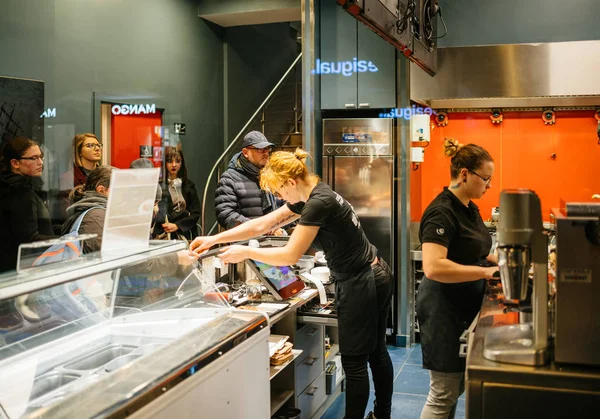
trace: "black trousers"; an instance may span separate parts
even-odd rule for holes
[[[392,273],[386,262],[379,258],[379,263],[355,276],[337,280],[337,299],[338,321],[342,362],[346,377],[346,419],[363,419],[369,398],[369,381],[367,364],[371,367],[375,389],[375,405],[374,414],[379,419],[389,419],[391,415],[391,401],[393,390],[393,366],[386,345],[386,335],[387,319],[390,308],[393,288]]]

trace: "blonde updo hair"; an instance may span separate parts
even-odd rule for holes
[[[309,172],[306,161],[310,154],[298,147],[294,152],[278,151],[273,153],[265,166],[261,171],[260,178],[260,185],[263,190],[270,192],[276,192],[286,182],[290,179],[309,181],[318,181],[319,177]]]

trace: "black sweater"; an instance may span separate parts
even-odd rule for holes
[[[18,249],[20,244],[55,238],[53,231],[49,211],[43,199],[43,194],[41,190],[41,179],[33,178],[12,173],[2,173],[0,177],[0,222],[5,233],[0,243],[0,272],[12,270],[16,268]]]

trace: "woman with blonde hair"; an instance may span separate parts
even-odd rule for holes
[[[99,166],[102,156],[102,145],[95,134],[91,133],[82,133],[74,136],[72,143],[72,153],[73,167],[61,177],[61,190],[67,190],[80,185],[85,184],[88,174],[97,167]]]
[[[393,388],[393,368],[385,342],[387,316],[390,306],[393,286],[391,269],[377,254],[377,250],[368,240],[362,228],[358,217],[349,203],[308,170],[306,163],[308,153],[298,148],[295,153],[279,151],[273,154],[261,172],[260,180],[261,188],[268,191],[285,200],[287,204],[270,213],[213,236],[198,237],[192,242],[191,249],[199,254],[217,244],[250,239],[267,233],[297,220],[298,224],[285,246],[273,248],[251,248],[247,246],[234,245],[223,248],[220,257],[225,263],[236,263],[245,259],[251,259],[277,266],[295,264],[311,245],[324,251],[331,274],[336,282],[336,295],[340,350],[347,383],[346,393],[346,418],[363,418],[369,396],[368,362],[372,370],[376,398],[374,416],[379,419],[386,419],[391,417],[391,399]]]
[[[71,168],[60,176],[59,183],[59,191],[58,195],[59,201],[57,212],[54,218],[61,223],[67,218],[66,209],[70,205],[69,198],[72,189],[78,186],[85,184],[88,176],[92,171],[100,165],[102,154],[102,145],[94,133],[83,133],[75,135],[72,141],[72,146],[71,157],[73,164]]]

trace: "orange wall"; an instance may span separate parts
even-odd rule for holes
[[[161,167],[162,155],[160,151],[162,144],[160,135],[162,122],[162,113],[158,111],[153,114],[129,115],[112,115],[111,120],[111,165],[118,168],[129,168],[131,162],[136,159],[140,158],[140,145],[146,145],[153,146],[153,150],[156,150],[158,154],[150,158],[156,167]]]
[[[413,221],[418,221],[429,204],[449,182],[449,171],[450,159],[444,155],[443,143],[445,138],[453,138],[464,144],[473,143],[480,145],[490,152],[495,162],[495,170],[490,189],[481,200],[476,201],[484,220],[491,218],[491,208],[498,205],[500,190],[512,188],[526,188],[534,190],[541,198],[543,220],[548,220],[552,208],[559,208],[564,201],[589,201],[592,195],[600,193],[600,147],[596,132],[598,123],[594,117],[594,111],[556,111],[556,125],[545,125],[541,118],[541,112],[505,112],[502,124],[492,124],[488,112],[449,113],[449,125],[432,129],[430,144],[425,150],[425,160],[418,169],[411,172],[411,217]],[[554,152],[557,158],[550,157]]]

